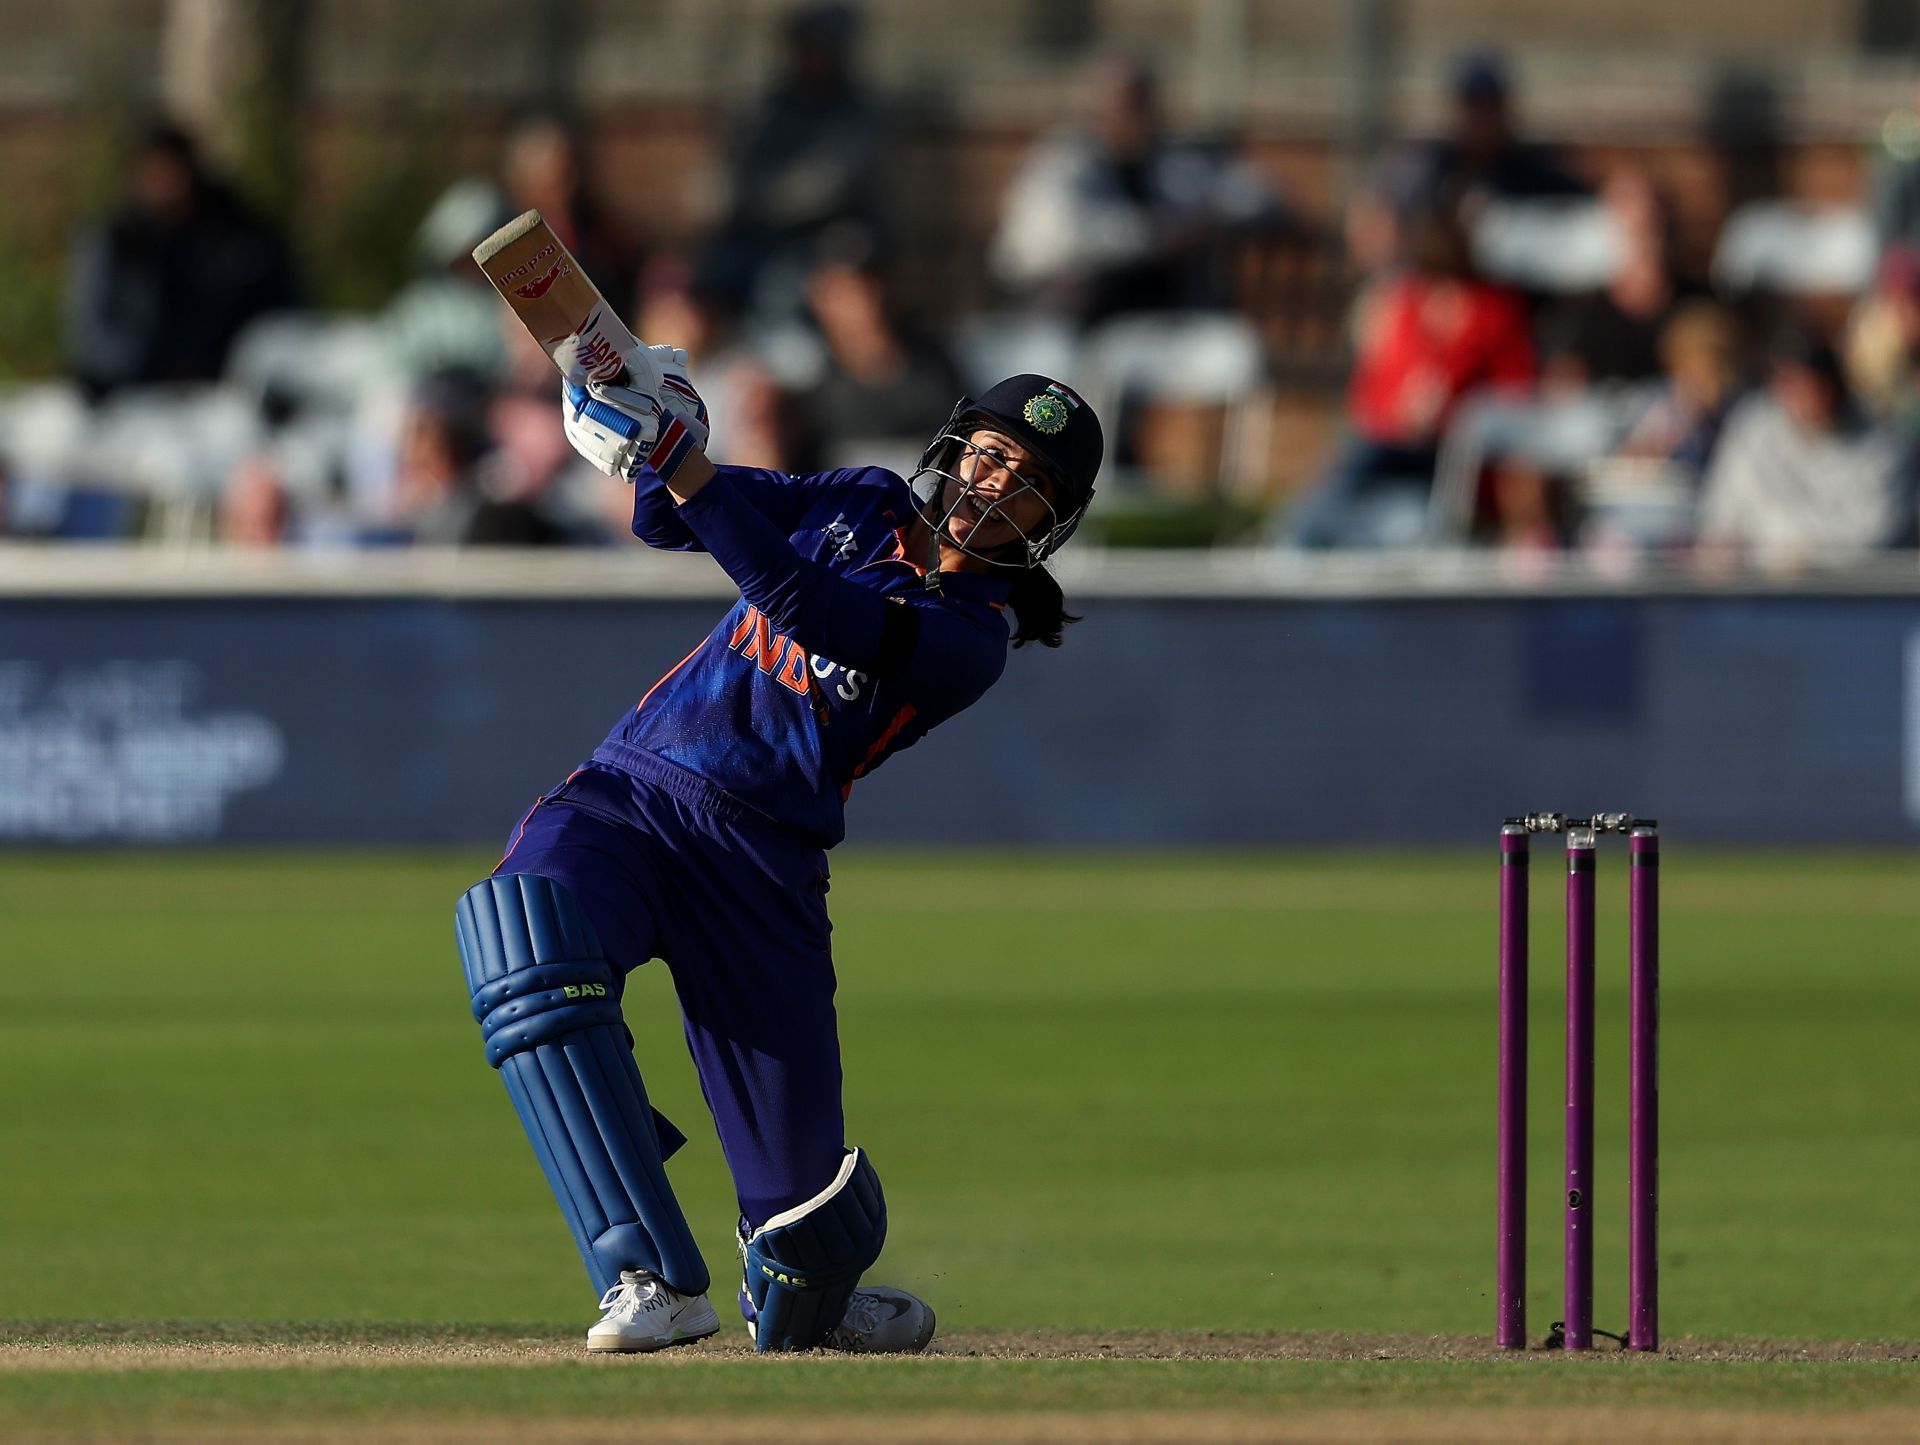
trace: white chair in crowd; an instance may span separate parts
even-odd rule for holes
[[[260,443],[264,429],[253,399],[233,389],[217,386],[136,388],[113,395],[92,413],[82,474],[98,484],[133,490],[147,497],[151,510],[146,531],[157,540],[181,545],[208,534],[223,484],[236,465]]]
[[[956,360],[968,389],[975,394],[1005,377],[1030,372],[1070,381],[1079,370],[1080,343],[1072,327],[1054,318],[1011,312],[990,312],[971,318],[959,326],[952,337]]]
[[[1581,479],[1619,444],[1633,420],[1647,406],[1645,391],[1635,388],[1588,391],[1566,397],[1517,397],[1485,392],[1463,402],[1447,429],[1440,449],[1430,507],[1429,528],[1432,543],[1461,546],[1470,540],[1483,467],[1495,460],[1521,461],[1548,473]]]
[[[1270,444],[1271,408],[1267,386],[1265,351],[1258,331],[1244,316],[1222,312],[1167,312],[1122,316],[1097,327],[1086,340],[1083,372],[1090,400],[1110,426],[1125,402],[1222,408],[1221,483],[1231,495],[1250,495],[1259,485]]]
[[[1712,278],[1717,288],[1732,292],[1764,292],[1789,296],[1852,295],[1871,282],[1878,253],[1871,220],[1863,209],[1842,207],[1815,207],[1789,201],[1767,200],[1743,205],[1728,218],[1719,237],[1712,264]]]
[[[257,399],[272,398],[298,409],[343,416],[352,412],[367,391],[388,376],[390,365],[377,323],[369,317],[290,312],[265,316],[249,325],[237,339],[227,367],[227,381]]]
[[[1567,294],[1600,289],[1613,277],[1623,250],[1617,220],[1602,202],[1592,199],[1489,202],[1478,215],[1473,227],[1472,244],[1476,265],[1486,275],[1533,292]]]
[[[3,519],[22,532],[39,533],[51,530],[57,524],[68,486],[87,436],[88,418],[86,403],[76,387],[62,381],[27,385],[0,395],[0,459],[9,474],[7,504],[10,515]]]

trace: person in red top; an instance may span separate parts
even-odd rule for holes
[[[1456,407],[1469,392],[1488,387],[1526,388],[1534,378],[1534,355],[1525,305],[1516,293],[1474,275],[1465,231],[1450,212],[1434,211],[1417,216],[1408,226],[1408,266],[1380,280],[1360,304],[1357,328],[1357,357],[1348,397],[1349,427],[1317,484],[1288,519],[1289,538],[1296,546],[1322,548],[1419,541],[1440,439]]]

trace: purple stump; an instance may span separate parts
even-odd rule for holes
[[[1630,1114],[1629,1179],[1630,1207],[1628,1348],[1654,1351],[1658,1346],[1657,1276],[1658,1109],[1659,839],[1653,827],[1638,827],[1630,837]]]
[[[1566,1202],[1564,1298],[1564,1346],[1570,1350],[1590,1349],[1592,1342],[1592,1233],[1593,1123],[1595,1080],[1595,919],[1596,839],[1590,828],[1572,828],[1567,834],[1566,1003]]]
[[[1509,823],[1502,828],[1500,840],[1499,941],[1497,1279],[1498,1314],[1497,1343],[1501,1348],[1524,1349],[1526,1344],[1525,1301],[1528,1003],[1528,923],[1530,838],[1526,826]]]

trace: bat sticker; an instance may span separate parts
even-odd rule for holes
[[[535,280],[514,288],[515,295],[528,300],[540,299],[563,275],[569,274],[569,269],[564,260],[557,261],[545,275]]]

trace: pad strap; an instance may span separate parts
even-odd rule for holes
[[[886,1207],[878,1176],[861,1150],[849,1151],[836,1178],[819,1196],[772,1218],[750,1234],[742,1224],[743,1310],[755,1327],[756,1348],[761,1352],[801,1350],[816,1348],[841,1321],[859,1277],[879,1256],[887,1233]]]

